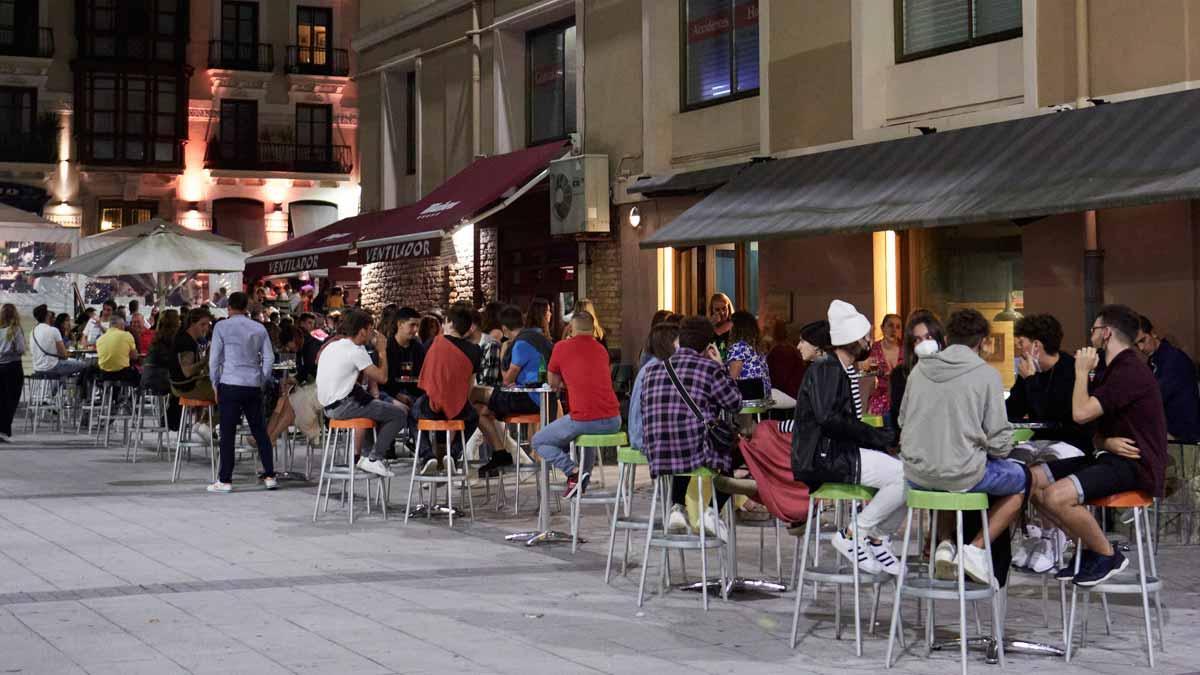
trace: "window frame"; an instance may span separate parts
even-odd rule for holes
[[[249,0],[221,0],[220,7],[221,16],[220,21],[220,53],[222,60],[222,64],[230,63],[238,66],[256,66],[258,59],[258,48],[261,38],[260,13],[261,9],[258,2],[253,2]],[[241,10],[252,8],[253,22],[250,36],[242,36],[242,23]],[[232,36],[227,32],[225,23],[227,19],[225,15],[228,9],[234,10],[233,20],[236,27]],[[232,58],[226,59],[226,49],[232,49]],[[242,58],[243,50],[247,51],[247,58]],[[249,42],[243,39],[249,37]]]
[[[334,50],[333,32],[335,19],[333,8],[324,6],[306,5],[296,5],[295,43],[297,48],[297,63],[310,68],[333,68]],[[325,27],[325,43],[323,47],[317,47],[315,27]],[[310,27],[310,45],[302,46],[300,34],[303,26]],[[321,53],[323,61],[317,62],[318,49]],[[322,18],[327,20],[326,24],[317,23]],[[305,50],[307,50],[308,60],[304,60]],[[308,14],[308,21],[305,20],[304,14]]]
[[[187,77],[170,74],[103,69],[77,70],[76,78],[79,121],[78,131],[80,160],[86,164],[116,166],[145,167],[180,170],[184,162],[182,143],[186,140],[187,110]],[[95,86],[96,79],[107,79],[113,82],[113,107],[97,110],[94,101],[97,90]],[[141,109],[131,110],[128,105],[129,84],[133,80],[141,80],[144,84],[142,91],[144,99]],[[162,85],[167,83],[173,86],[173,112],[161,112],[159,105]],[[141,139],[145,145],[145,153],[142,159],[130,159],[122,146],[130,141]],[[95,144],[97,139],[110,139],[113,144],[113,157],[96,157]],[[95,119],[97,112],[112,114],[112,131],[96,132]],[[171,160],[156,160],[157,144],[169,142],[174,147]],[[172,133],[166,134],[158,132],[158,121],[165,117],[172,121]],[[131,130],[128,124],[132,114],[140,114],[143,118],[139,128]]]
[[[186,64],[188,56],[190,1],[178,0],[173,8],[162,8],[159,0],[146,0],[147,20],[151,29],[140,33],[122,23],[130,9],[123,0],[103,0],[111,6],[97,7],[98,0],[80,0],[77,6],[76,27],[78,36],[78,54],[80,59],[92,61],[131,61],[141,63],[167,63],[179,65]],[[111,13],[112,28],[97,28],[97,16],[102,13]],[[96,51],[97,39],[110,40],[112,44],[112,53],[101,54]],[[171,17],[172,33],[160,32],[160,19]],[[159,46],[170,46],[171,55],[167,58],[159,58]],[[139,42],[143,50],[140,54],[131,52],[130,46]]]
[[[252,167],[257,166],[259,159],[259,121],[258,101],[253,99],[226,98],[219,101],[217,143],[220,149],[222,163]],[[245,130],[240,122],[244,119],[252,119],[253,127]],[[226,138],[226,128],[232,128],[233,138]]]
[[[562,135],[533,139],[533,113],[532,96],[533,92],[532,63],[532,52],[531,45],[534,38],[553,33],[565,33],[566,29],[576,27],[576,21],[573,16],[566,19],[530,30],[525,33],[525,127],[526,148],[547,143],[567,140],[572,133],[578,133],[578,118],[574,130],[566,130],[566,75],[565,70],[566,64],[564,55],[563,100],[563,122],[564,131]],[[579,34],[576,28],[575,46],[577,50],[579,43]]]
[[[904,54],[905,17],[904,12],[904,0],[893,0],[894,4],[893,20],[894,32],[895,64],[910,62],[972,48],[1023,37],[1023,20],[1021,27],[979,37],[971,36],[966,40],[910,54]],[[976,0],[960,0],[967,3],[967,11],[968,33],[973,22]]]
[[[95,227],[97,233],[119,230],[124,227],[139,224],[132,222],[132,212],[136,210],[149,210],[149,219],[155,218],[158,212],[159,202],[155,200],[134,200],[130,201],[121,199],[102,199],[98,201],[96,215],[97,219]],[[122,221],[120,225],[106,230],[102,228],[104,210],[120,209]],[[127,225],[126,220],[130,221]]]
[[[26,95],[30,97],[29,102],[30,106],[28,118],[23,122],[28,125],[28,130],[18,130],[14,131],[0,128],[0,134],[23,134],[32,135],[37,132],[39,114],[38,109],[38,89],[35,87],[11,86],[0,86],[0,92],[7,94],[20,95]]]
[[[759,96],[761,91],[761,58],[759,62],[759,70],[760,86],[744,91],[736,91],[736,61],[733,57],[733,49],[729,60],[730,78],[730,94],[695,103],[689,103],[688,99],[687,22],[687,0],[679,0],[679,21],[678,25],[679,47],[679,90],[680,112],[687,112],[706,108],[731,102]],[[732,9],[735,0],[728,0]]]
[[[406,162],[405,175],[412,176],[416,174],[417,154],[416,93],[416,70],[411,70],[406,73],[405,85],[406,89],[405,95],[406,99],[405,110],[405,127],[406,142],[405,158]]]

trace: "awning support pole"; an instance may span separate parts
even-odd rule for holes
[[[1085,332],[1090,333],[1091,325],[1103,304],[1103,268],[1104,252],[1099,246],[1096,214],[1095,210],[1084,211],[1085,245],[1083,277],[1085,314]]]

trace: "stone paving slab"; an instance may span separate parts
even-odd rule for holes
[[[794,596],[749,595],[726,602],[713,598],[711,612],[702,613],[698,595],[674,591],[635,606],[641,548],[635,541],[629,573],[605,585],[602,579],[608,526],[602,507],[587,507],[582,526],[588,542],[573,556],[568,545],[531,549],[503,541],[505,533],[531,528],[533,513],[496,512],[476,491],[477,521],[457,520],[452,532],[443,520],[402,522],[402,480],[393,491],[392,519],[362,515],[351,527],[334,507],[316,523],[311,522],[314,486],[290,481],[273,494],[251,487],[248,473],[239,473],[234,495],[205,494],[207,460],[190,462],[179,484],[168,482],[169,465],[145,455],[136,465],[122,462],[123,448],[99,449],[74,437],[41,434],[36,444],[22,436],[0,453],[0,673],[594,673],[827,673],[881,671],[892,598],[885,592],[876,636],[864,638],[864,658],[855,658],[851,629],[835,640],[832,592],[805,599],[800,644],[794,652],[787,645]],[[1029,673],[1127,673],[1145,671],[1140,604],[1133,598],[1113,599],[1114,635],[1105,635],[1099,606],[1093,603],[1088,646],[1070,663],[1013,654],[1008,670]],[[1195,564],[1198,548],[1167,545],[1159,555],[1165,580],[1167,653],[1158,653],[1159,673],[1200,673],[1200,565]],[[1006,630],[1011,634],[1058,642],[1056,588],[1051,592],[1051,629],[1044,626],[1040,584],[1020,578],[1011,590]],[[901,655],[895,669],[903,674],[955,672],[958,652],[935,653],[927,660],[919,646]],[[758,575],[758,538],[750,535],[740,541],[741,575]],[[948,633],[958,614],[953,603],[941,603],[937,617]],[[917,643],[915,603],[905,602],[909,641]],[[989,672],[978,654],[972,654],[971,672]],[[791,538],[784,537],[784,569],[791,566]],[[773,542],[768,541],[768,570],[773,571]],[[699,565],[690,555],[688,571],[696,575]],[[559,514],[554,524],[566,530],[566,517]]]

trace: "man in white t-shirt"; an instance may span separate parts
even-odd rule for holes
[[[32,346],[30,350],[34,372],[68,376],[82,371],[87,367],[83,361],[69,358],[69,354],[60,331],[51,324],[53,317],[46,305],[42,304],[34,308],[33,312],[37,325],[32,332],[31,338]]]
[[[367,312],[352,310],[343,315],[339,328],[339,338],[324,347],[318,361],[316,379],[317,397],[328,419],[368,418],[378,423],[374,444],[369,447],[363,446],[358,468],[387,478],[394,475],[383,461],[385,452],[391,447],[396,436],[407,425],[408,409],[397,401],[386,402],[374,397],[358,383],[361,374],[376,384],[384,384],[388,381],[387,337],[374,330],[372,318]],[[364,346],[370,341],[374,342],[381,363],[376,366]]]
[[[86,344],[93,347],[103,333],[106,331],[116,307],[115,302],[108,300],[102,305],[99,316],[93,316],[87,323],[83,331],[83,336]]]

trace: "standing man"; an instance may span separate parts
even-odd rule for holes
[[[1086,502],[1127,491],[1142,490],[1154,497],[1162,497],[1167,459],[1167,428],[1161,394],[1153,373],[1133,349],[1139,330],[1139,316],[1126,306],[1110,305],[1103,308],[1094,321],[1090,336],[1091,346],[1076,352],[1072,408],[1075,421],[1083,425],[1096,421],[1097,449],[1095,456],[1053,461],[1032,468],[1032,497],[1042,515],[1054,521],[1071,539],[1082,538],[1080,569],[1076,575],[1074,560],[1055,576],[1086,588],[1101,583],[1127,567],[1129,561],[1111,543],[1086,506]],[[1089,374],[1097,369],[1100,349],[1105,353],[1106,366],[1088,393]]]
[[[234,449],[238,422],[244,416],[258,448],[263,470],[262,479],[266,489],[275,489],[277,485],[273,463],[273,449],[267,433],[263,416],[263,384],[271,382],[274,354],[266,328],[247,316],[248,298],[244,292],[234,292],[229,298],[229,316],[214,326],[209,358],[211,380],[216,386],[215,392],[220,414],[220,460],[218,480],[207,488],[209,492],[227,493],[232,491],[232,476],[235,457]]]
[[[340,336],[329,343],[322,352],[316,376],[317,397],[327,417],[333,419],[367,418],[381,424],[370,447],[361,447],[358,468],[383,477],[393,477],[393,473],[384,462],[384,454],[391,448],[396,435],[407,425],[408,409],[398,401],[386,402],[373,396],[358,383],[361,374],[376,384],[386,384],[388,377],[388,358],[387,337],[374,329],[372,317],[364,311],[350,310],[344,316],[340,326]],[[374,344],[380,365],[375,365],[370,355],[363,346],[369,343]]]
[[[1196,366],[1185,352],[1156,334],[1153,324],[1146,316],[1139,316],[1139,330],[1135,344],[1145,357],[1158,383],[1163,401],[1169,435],[1176,439],[1188,441],[1200,441],[1200,392],[1197,387]]]
[[[609,367],[610,359],[607,349],[593,336],[594,318],[586,311],[575,312],[571,320],[573,336],[554,347],[547,369],[548,385],[556,391],[568,390],[571,403],[571,412],[546,426],[534,435],[532,444],[541,458],[568,476],[564,498],[572,498],[577,490],[585,491],[594,457],[592,449],[583,449],[582,471],[567,452],[571,442],[583,434],[607,434],[619,431],[622,423],[618,401],[613,390]]]

